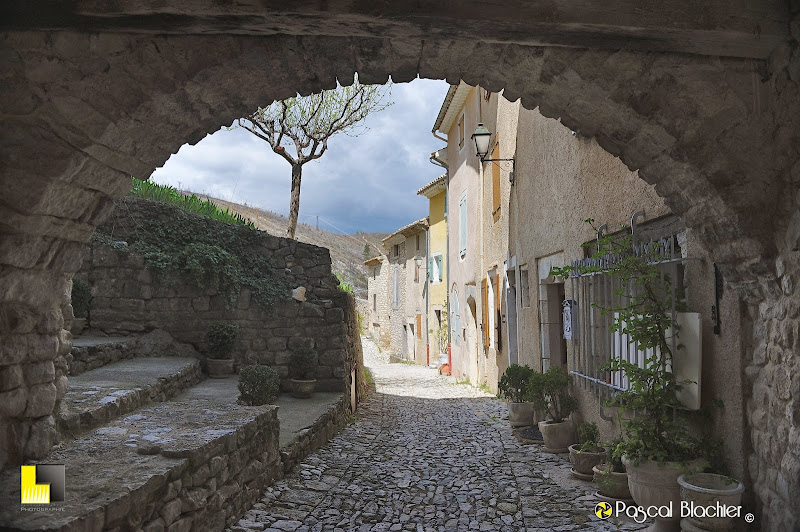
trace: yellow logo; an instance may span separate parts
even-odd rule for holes
[[[65,468],[63,464],[46,464],[31,466],[21,466],[21,504],[49,504],[53,502],[63,502],[65,489]]]
[[[612,505],[606,502],[601,502],[596,504],[595,509],[595,514],[598,518],[602,519],[606,519],[611,516],[612,512]]]

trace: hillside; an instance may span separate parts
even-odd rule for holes
[[[330,232],[305,223],[298,223],[296,234],[297,240],[318,246],[324,247],[330,250],[333,272],[343,276],[346,281],[352,285],[358,297],[367,298],[367,271],[363,265],[365,244],[369,244],[373,256],[377,255],[381,242],[388,234],[384,233],[360,233],[353,235],[343,235]],[[238,214],[254,222],[256,228],[278,236],[284,236],[288,222],[288,218],[282,215],[248,206],[229,202],[218,198],[206,197],[221,208]],[[207,196],[198,196],[203,198]]]

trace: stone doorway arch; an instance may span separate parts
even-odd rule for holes
[[[528,9],[514,2],[499,2],[486,33],[476,32],[475,10],[459,2],[432,18],[416,18],[413,9],[403,6],[398,13],[373,13],[359,6],[335,6],[330,12],[310,10],[305,19],[270,7],[273,25],[254,31],[252,12],[231,18],[200,1],[192,15],[133,7],[111,18],[92,2],[36,13],[15,6],[4,19],[0,59],[2,67],[0,153],[0,331],[3,367],[51,361],[68,352],[71,341],[62,324],[72,316],[68,298],[71,275],[79,266],[81,248],[129,186],[129,176],[146,177],[185,141],[191,143],[265,102],[349,82],[356,70],[364,83],[405,82],[418,76],[479,85],[542,112],[580,134],[592,138],[650,183],[714,256],[728,285],[736,289],[747,306],[751,341],[744,364],[751,387],[746,415],[751,433],[750,475],[767,527],[777,530],[795,528],[800,518],[790,502],[800,499],[800,333],[798,329],[800,266],[800,162],[800,62],[798,17],[777,7],[756,15],[724,12],[723,1],[707,9],[708,28],[723,27],[727,32],[681,26],[692,5],[675,1],[675,14],[655,11],[638,25],[651,33],[637,35],[612,23],[617,13],[559,11],[552,26],[513,21],[513,9]],[[54,373],[47,383],[3,392],[3,403],[28,401],[23,414],[0,419],[0,465],[45,457],[53,440],[52,397],[63,393],[67,380]],[[617,33],[591,32],[592,14]]]

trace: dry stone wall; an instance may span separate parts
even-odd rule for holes
[[[238,367],[256,363],[271,366],[280,373],[283,389],[288,389],[288,363],[292,351],[304,348],[316,350],[319,358],[317,389],[321,391],[348,391],[350,374],[355,360],[348,344],[359,343],[357,316],[352,298],[337,289],[338,282],[331,274],[331,262],[328,250],[292,240],[265,235],[266,243],[257,250],[280,271],[290,287],[304,287],[303,302],[290,297],[289,290],[276,301],[273,309],[265,309],[254,301],[248,288],[241,289],[234,308],[227,307],[225,297],[214,288],[201,288],[185,277],[171,273],[158,273],[146,263],[145,258],[119,243],[112,245],[93,240],[84,252],[84,263],[78,275],[89,283],[93,294],[88,323],[89,331],[112,336],[138,334],[162,328],[178,341],[191,344],[203,354],[205,347],[205,333],[212,323],[223,320],[239,325],[239,339],[233,357]],[[122,211],[105,227],[117,242],[124,242],[134,223],[133,218]],[[147,213],[166,218],[174,214],[174,207],[156,206],[147,201]],[[119,211],[140,206],[142,200],[127,199]],[[356,336],[349,335],[349,324],[344,321],[352,312]]]

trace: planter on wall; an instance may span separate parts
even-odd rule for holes
[[[568,446],[576,442],[575,434],[572,422],[569,419],[556,423],[551,420],[541,421],[537,424],[543,437],[546,451],[554,453],[568,453]]]
[[[721,505],[728,506],[740,506],[744,485],[737,480],[721,475],[710,473],[682,474],[677,480],[680,487],[680,494],[681,500],[701,507]],[[723,531],[736,529],[738,519],[729,517],[690,517],[684,518],[693,525],[703,530]]]
[[[614,472],[609,464],[598,464],[593,467],[594,476],[594,480],[598,487],[598,495],[611,499],[628,501],[632,499],[628,483],[628,476],[626,472]]]
[[[629,489],[636,504],[642,507],[672,505],[672,517],[666,518],[656,517],[654,524],[649,530],[653,532],[677,532],[680,528],[680,514],[681,490],[677,480],[687,466],[690,471],[696,470],[698,466],[697,462],[689,463],[685,468],[679,462],[661,462],[645,461],[636,466],[626,457],[622,458],[628,474]]]
[[[534,422],[534,408],[532,403],[522,402],[523,403],[508,402],[507,404],[509,420],[512,427],[518,427],[531,426]]]
[[[594,475],[593,470],[594,466],[599,464],[606,459],[607,454],[606,449],[601,447],[599,451],[595,452],[583,451],[580,450],[581,444],[574,444],[569,446],[569,459],[573,466],[573,472],[583,476],[583,480],[592,480]]]
[[[233,359],[213,359],[209,358],[207,361],[207,366],[209,377],[214,378],[224,378],[233,374]]]
[[[298,398],[310,398],[315,390],[316,383],[316,379],[307,380],[297,379],[290,379],[292,387],[292,396]]]

